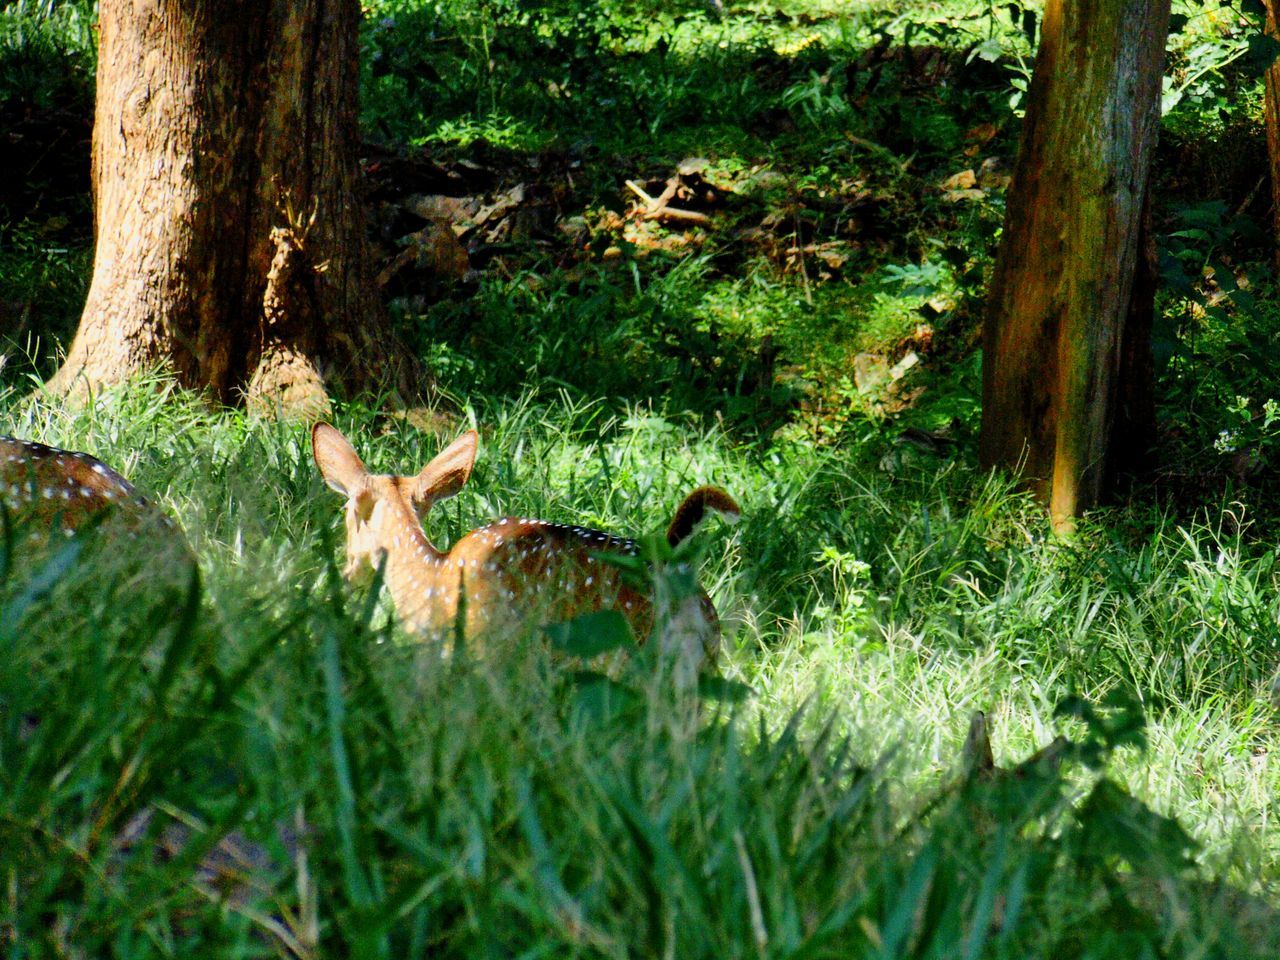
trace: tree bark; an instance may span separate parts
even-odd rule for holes
[[[1021,142],[990,294],[984,336],[984,397],[981,449],[984,466],[1018,469],[1035,494],[1048,505],[1056,529],[1071,529],[1074,519],[1098,501],[1111,466],[1120,384],[1131,409],[1150,393],[1149,336],[1126,342],[1127,317],[1143,308],[1132,297],[1151,298],[1149,285],[1135,285],[1144,207],[1159,116],[1159,99],[1170,0],[1047,0]],[[1138,439],[1129,429],[1125,442],[1149,444],[1150,437]]]
[[[1280,268],[1280,60],[1276,60],[1264,73],[1264,121],[1268,151],[1272,201],[1274,262]],[[1265,0],[1265,35],[1280,40],[1280,31],[1277,27],[1276,8],[1277,0]]]
[[[324,409],[328,390],[414,394],[416,369],[388,331],[370,270],[363,212],[357,196],[358,1],[337,0],[103,0],[100,7],[100,38],[93,154],[96,243],[94,274],[80,327],[52,387],[70,393],[114,383],[145,369],[166,367],[186,386],[204,390],[222,402],[308,414]]]

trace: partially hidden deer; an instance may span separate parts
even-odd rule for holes
[[[0,497],[14,522],[25,530],[33,540],[56,528],[68,537],[86,523],[107,511],[137,515],[154,509],[119,473],[88,454],[63,450],[9,436],[0,436]]]
[[[15,553],[24,558],[30,548],[65,541],[92,530],[104,536],[109,551],[120,560],[119,537],[138,544],[131,559],[143,561],[142,579],[127,586],[172,582],[184,587],[195,565],[187,543],[168,516],[114,469],[86,453],[70,451],[0,434],[0,531],[7,539],[16,534]],[[265,849],[237,830],[226,835],[191,868],[198,886],[238,903],[247,899],[262,882],[255,875],[278,870]],[[187,821],[149,804],[131,818],[113,839],[114,855],[110,869],[120,869],[133,846],[142,840],[155,819],[165,817],[165,826],[159,831],[156,847],[168,860],[178,856],[200,835]],[[276,824],[277,838],[292,857],[300,846],[305,823],[296,829]],[[0,567],[0,583],[4,578],[10,557]],[[40,717],[27,715],[26,722],[37,726]]]
[[[170,519],[115,470],[88,454],[68,451],[9,436],[0,436],[0,502],[5,538],[21,540],[14,547],[25,548],[75,536],[81,529],[105,527],[147,540],[147,551],[160,563],[192,561],[187,544]],[[163,546],[175,548],[170,552],[159,549]]]
[[[346,498],[347,562],[344,573],[349,580],[368,578],[383,563],[385,581],[401,621],[415,633],[447,640],[462,622],[467,640],[560,621],[598,609],[617,609],[627,620],[642,643],[655,624],[652,598],[624,582],[619,569],[599,555],[637,556],[638,542],[589,528],[507,516],[464,534],[447,552],[435,548],[421,525],[434,504],[457,494],[468,480],[477,454],[477,433],[466,431],[414,476],[371,475],[347,439],[335,427],[319,422],[312,430],[313,457],[327,485]],[[678,624],[678,644],[699,663],[713,659],[719,646],[719,621],[708,594],[700,590],[663,614]],[[694,490],[679,507],[666,533],[672,547],[688,537],[710,509],[733,521],[741,512],[732,498],[721,489],[708,486]]]

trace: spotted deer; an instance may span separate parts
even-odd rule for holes
[[[347,562],[344,573],[349,580],[367,579],[383,563],[385,581],[401,621],[414,633],[448,640],[462,618],[468,639],[557,622],[594,610],[613,609],[623,614],[641,642],[652,632],[655,608],[651,598],[625,582],[618,567],[599,555],[637,556],[638,542],[585,527],[507,516],[464,534],[447,552],[435,548],[421,526],[433,504],[457,494],[468,480],[477,452],[477,433],[466,431],[414,476],[371,475],[347,439],[335,427],[319,422],[312,430],[313,457],[327,485],[346,498]],[[674,624],[675,636],[662,642],[678,645],[700,664],[714,657],[719,645],[719,624],[713,604],[703,590],[663,611],[666,619]],[[710,509],[733,521],[740,514],[736,502],[721,489],[707,486],[693,491],[678,508],[666,534],[671,546],[687,538]]]
[[[148,549],[158,564],[180,559],[189,563],[191,558],[185,541],[166,515],[146,499],[116,471],[88,454],[63,450],[12,437],[0,435],[0,523],[7,524],[5,538],[22,541],[13,545],[23,550],[64,537],[73,537],[81,529],[109,524],[132,535],[148,537]],[[174,546],[173,553],[160,547]]]

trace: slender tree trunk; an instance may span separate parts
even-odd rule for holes
[[[80,327],[53,386],[69,392],[114,383],[148,367],[168,367],[184,385],[206,390],[218,400],[308,413],[323,409],[328,388],[413,393],[413,364],[388,333],[371,278],[362,209],[356,193],[358,0],[103,0],[100,9],[100,39],[93,155],[96,225],[94,275]]]
[[[1280,60],[1272,63],[1264,75],[1264,120],[1269,158],[1272,204],[1274,258],[1276,265],[1280,268]],[[1266,15],[1265,20],[1265,32],[1267,36],[1280,39],[1280,31],[1277,27],[1276,8],[1277,0],[1265,0]]]
[[[1048,504],[1056,529],[1070,529],[1074,518],[1098,501],[1109,472],[1120,383],[1131,406],[1150,391],[1149,338],[1125,344],[1126,325],[1135,292],[1149,298],[1149,287],[1135,287],[1143,212],[1158,121],[1160,88],[1170,0],[1047,0],[1021,143],[990,295],[984,338],[984,405],[981,446],[984,465],[1020,469],[1034,492]],[[1128,433],[1127,443],[1148,443]]]

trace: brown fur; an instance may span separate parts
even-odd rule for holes
[[[0,498],[15,523],[33,532],[59,527],[70,533],[106,511],[135,516],[155,509],[117,472],[89,455],[57,449],[41,444],[9,437],[0,437]]]
[[[189,581],[196,561],[185,538],[165,513],[138,493],[118,472],[88,454],[67,451],[11,437],[0,437],[0,505],[6,527],[1,528],[7,547],[14,551],[4,559],[11,570],[31,569],[31,563],[51,546],[89,530],[100,547],[99,557],[119,566],[115,574],[136,577],[139,585],[183,588]]]

